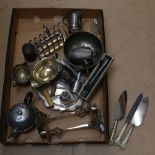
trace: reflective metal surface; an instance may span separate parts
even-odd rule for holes
[[[29,69],[26,64],[18,64],[20,65],[16,65],[13,69],[12,76],[13,81],[13,85],[15,86],[19,84],[20,85],[24,85],[28,84],[31,78],[31,74]]]
[[[136,111],[134,114],[134,115],[130,123],[131,124],[130,128],[127,133],[123,140],[121,141],[120,146],[121,149],[125,149],[129,140],[129,138],[130,138],[134,128],[135,127],[139,126],[143,123],[145,115],[147,111],[149,99],[148,97],[143,97],[143,98]]]
[[[62,65],[69,69],[74,75],[75,76],[77,77],[78,72],[69,64],[64,60],[62,59],[56,59],[57,62]]]
[[[149,98],[147,97],[143,97],[143,98],[136,111],[131,121],[131,125],[132,124],[136,126],[140,126],[142,124],[145,117],[146,112],[148,107]]]
[[[113,62],[113,58],[110,56],[106,54],[103,54],[98,63],[93,70],[86,81],[83,85],[79,92],[79,96],[85,100],[87,101],[92,94],[95,89],[101,81],[106,73],[106,72],[108,68],[111,64]]]
[[[70,127],[64,129],[57,127],[54,128],[48,131],[46,131],[47,136],[51,136],[55,135],[56,136],[60,136],[58,137],[62,136],[63,133],[70,131],[77,130],[77,129],[90,128],[95,129],[102,133],[106,132],[105,131],[105,127],[102,115],[101,114],[100,109],[96,108],[98,107],[94,105],[94,107],[90,107],[91,117],[91,121],[87,123],[81,124],[76,126]]]
[[[35,65],[33,69],[32,74],[33,79],[31,83],[32,87],[37,87],[50,82],[52,80],[57,76],[59,69],[58,64],[55,59],[56,58],[47,57],[49,58],[45,58],[40,61]],[[35,83],[37,84],[34,84]]]
[[[73,11],[72,13],[67,16],[66,15],[63,19],[63,22],[66,26],[69,25],[68,29],[68,33],[70,34],[80,31],[82,26],[82,12],[78,10],[77,11]],[[68,24],[65,23],[65,19],[68,19]]]
[[[124,118],[126,109],[127,101],[127,91],[123,91],[119,98],[118,102],[116,104],[114,109],[113,114],[112,114],[115,120],[113,125],[111,134],[110,139],[110,144],[114,144],[115,142],[115,138],[118,122],[118,121],[122,120]]]
[[[67,111],[74,111],[78,109],[78,108],[82,106],[83,102],[83,100],[81,99],[77,99],[79,100],[75,100],[77,101],[75,102],[69,106],[64,107],[66,106],[62,107],[64,106],[59,106],[55,104],[53,110]]]
[[[34,127],[35,123],[35,114],[32,108],[31,104],[33,95],[32,92],[28,92],[25,97],[24,102],[25,103],[21,103],[17,104],[11,108],[8,112],[7,117],[7,121],[10,126],[11,126],[12,130],[10,134],[9,133],[9,137],[13,137],[18,135],[18,134],[29,130]]]
[[[81,73],[79,72],[77,77],[75,81],[74,82],[72,90],[73,93],[79,93],[80,87],[81,89],[81,84],[82,84],[80,80]]]
[[[122,127],[120,132],[115,140],[115,144],[120,145],[121,143],[121,141],[129,124],[131,121],[137,109],[143,98],[143,94],[140,94],[137,98],[130,110],[126,118],[126,120],[123,126],[124,127]]]
[[[71,93],[71,88],[69,84],[64,81],[60,80],[59,79],[56,83],[56,87],[55,94],[52,98],[54,104],[54,108],[53,108],[54,110],[67,111],[74,111],[82,105],[83,101],[82,99],[78,99],[78,96],[75,94]],[[61,97],[61,96],[64,92],[68,92],[67,93],[70,97],[68,102],[63,101]]]
[[[38,35],[38,37],[36,37],[32,40],[30,40],[30,43],[35,46],[37,56],[41,59],[43,58],[51,55],[57,51],[63,48],[64,44],[64,42],[67,36],[65,36],[66,32],[64,26],[60,23],[56,24],[58,25],[53,25],[53,26],[49,28],[50,27],[46,27],[48,26],[44,24],[43,27],[44,32],[43,33]]]
[[[123,91],[120,97],[119,98],[119,99],[114,108],[113,114],[111,115],[113,115],[114,119],[118,120],[122,120],[124,118],[126,110],[127,100],[127,91]]]
[[[134,115],[137,109],[143,98],[143,94],[140,94],[137,98],[135,102],[131,108],[128,114],[126,119],[126,123],[130,123],[132,118],[133,118]]]
[[[104,48],[100,40],[94,35],[88,32],[78,32],[76,33],[75,33],[68,38],[67,39],[65,42],[64,47],[64,53],[66,58],[70,64],[76,68],[84,70],[85,69],[91,68],[96,65],[99,61],[101,57],[104,52]],[[79,60],[81,57],[82,54],[83,59]],[[82,49],[84,50],[81,50]],[[87,50],[88,49],[90,50]],[[85,54],[86,53],[88,54]]]

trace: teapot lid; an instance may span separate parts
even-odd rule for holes
[[[27,107],[27,105],[23,104],[18,104],[12,108],[9,113],[10,120],[14,122],[14,123],[17,122],[17,123],[24,122],[26,119],[27,121],[27,119],[29,115],[29,111]]]
[[[18,104],[11,108],[9,112],[8,113],[8,118],[9,124],[14,126],[14,124],[23,122],[27,120],[29,116],[29,110],[26,104],[19,103],[21,104]]]

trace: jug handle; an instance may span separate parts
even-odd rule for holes
[[[33,94],[30,90],[26,95],[24,99],[24,103],[28,105],[30,105],[32,102]]]
[[[68,27],[67,23],[65,23],[65,20],[69,17],[67,16],[63,16],[62,21],[63,24],[67,27]]]

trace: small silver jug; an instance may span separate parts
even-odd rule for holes
[[[82,24],[82,15],[81,11],[77,10],[79,11],[74,11],[70,14],[69,15],[64,17],[63,19],[63,23],[66,25],[68,25],[68,33],[71,34],[72,34],[81,30]],[[68,24],[65,23],[65,19],[69,20],[68,21]]]

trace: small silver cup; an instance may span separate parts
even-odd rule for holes
[[[66,15],[63,19],[63,22],[66,26],[67,24],[65,23],[65,19],[69,20],[68,21],[68,33],[70,34],[80,31],[82,26],[82,15],[81,11],[75,11],[73,12],[67,16]]]

